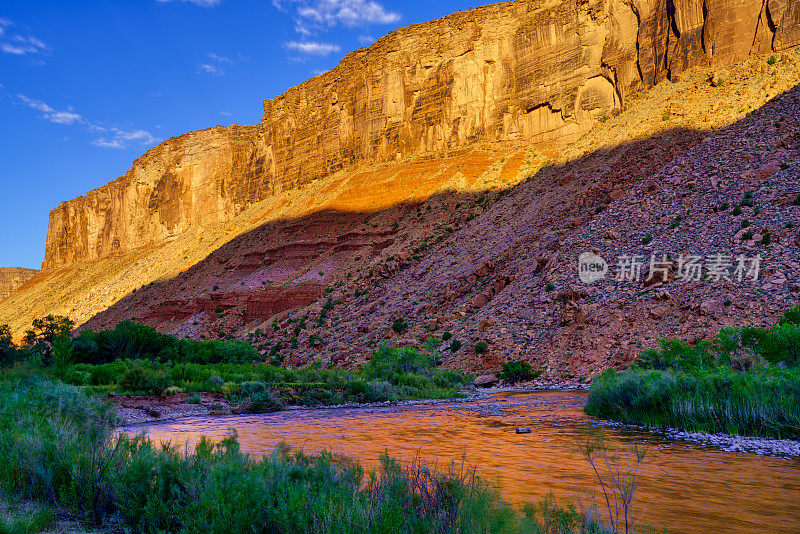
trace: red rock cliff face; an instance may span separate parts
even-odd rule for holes
[[[396,30],[371,46],[348,55],[339,66],[265,103],[261,125],[218,127],[170,139],[139,158],[125,176],[82,197],[60,204],[50,215],[44,269],[101,258],[141,246],[161,243],[193,226],[226,221],[255,202],[362,163],[385,162],[416,155],[442,155],[477,143],[511,140],[537,141],[581,135],[598,119],[620,108],[627,95],[698,65],[713,67],[740,60],[752,52],[778,51],[800,43],[800,2],[796,0],[646,0],[627,2],[615,0],[545,2],[520,0],[459,12],[439,20]]]

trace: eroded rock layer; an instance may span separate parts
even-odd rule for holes
[[[126,175],[77,199],[62,203],[51,212],[43,270],[120,255],[141,246],[164,244],[192,228],[229,221],[253,204],[319,180],[344,169],[423,155],[444,156],[476,144],[500,141],[540,141],[575,138],[589,130],[597,120],[616,113],[631,94],[694,66],[714,67],[738,61],[755,52],[779,51],[800,43],[800,9],[798,0],[632,1],[613,0],[545,2],[519,0],[463,11],[435,21],[396,30],[371,46],[348,55],[339,66],[265,103],[261,125],[217,127],[169,139],[137,159]],[[405,191],[397,191],[390,203],[405,200]],[[368,188],[357,194],[367,197],[381,193]]]

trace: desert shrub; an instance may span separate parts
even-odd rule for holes
[[[800,306],[796,306],[786,311],[780,320],[778,324],[784,324],[788,323],[798,325],[800,325]]]
[[[124,391],[134,393],[141,393],[155,395],[161,395],[170,385],[170,381],[163,371],[157,371],[149,367],[142,363],[137,362],[128,368],[124,373],[119,380],[119,385]]]
[[[108,479],[115,457],[115,450],[106,448],[114,418],[107,405],[89,398],[78,388],[59,383],[29,377],[17,383],[3,382],[0,386],[0,484],[4,493],[23,499],[37,501],[69,510],[77,517],[90,522],[98,522],[114,509],[113,490]]]
[[[407,330],[408,329],[408,325],[402,316],[395,319],[392,324],[392,330],[399,334]]]
[[[396,399],[395,387],[387,381],[376,380],[376,381],[369,382],[368,387],[364,395],[364,400],[367,402],[381,402]]]
[[[241,384],[239,391],[239,395],[243,397],[255,397],[260,396],[266,394],[268,390],[266,384],[260,381],[248,381]]]
[[[480,341],[475,344],[475,352],[478,354],[483,354],[488,348],[488,344],[484,341]]]
[[[219,391],[224,384],[224,380],[216,374],[214,373],[207,378],[204,385],[207,391]]]
[[[88,330],[81,333],[73,342],[75,361],[86,363],[105,363],[123,359],[141,359],[193,363],[244,363],[259,359],[257,351],[246,341],[200,341],[176,338],[166,334],[162,334],[150,327],[129,320],[120,322],[114,329],[97,332]]]
[[[452,353],[453,352],[457,352],[462,346],[462,342],[456,339],[452,339],[452,340],[449,347]]]
[[[278,411],[283,408],[283,403],[281,399],[271,391],[268,390],[263,393],[249,397],[246,402],[247,412],[250,413],[264,413]]]
[[[797,366],[800,361],[800,326],[788,322],[780,324],[769,330],[768,334],[759,342],[759,352],[765,359],[771,363],[776,364],[780,363],[792,366]]]
[[[706,368],[714,365],[715,359],[709,343],[701,342],[694,346],[689,345],[686,341],[668,338],[659,341],[659,349],[651,349],[642,351],[634,362],[634,366],[646,369],[655,369],[662,370],[666,369],[685,370],[696,368]]]
[[[374,353],[372,359],[362,367],[361,372],[365,378],[384,380],[396,384],[399,376],[407,373],[429,374],[435,366],[435,357],[410,347],[396,347],[385,342],[380,344],[378,348]]]
[[[502,371],[498,373],[498,377],[510,383],[514,383],[519,381],[528,380],[534,378],[531,365],[525,361],[513,360],[502,364]]]

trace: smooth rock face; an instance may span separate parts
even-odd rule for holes
[[[33,269],[15,267],[11,267],[7,268],[0,268],[0,300],[4,299],[10,295],[32,277],[40,271]]]
[[[344,58],[339,66],[263,103],[264,115],[260,125],[217,127],[169,139],[137,159],[126,175],[81,197],[61,204],[51,212],[43,270],[103,258],[139,247],[164,243],[192,227],[228,221],[253,203],[326,177],[341,169],[420,155],[445,155],[476,143],[509,140],[542,141],[575,137],[589,130],[596,120],[619,110],[628,95],[697,65],[716,66],[740,60],[752,52],[779,51],[800,43],[800,3],[796,0],[709,0],[567,1],[547,4],[521,0],[464,11],[431,22],[400,29]],[[381,195],[375,191],[361,191],[360,195]]]

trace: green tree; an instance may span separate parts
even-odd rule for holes
[[[16,352],[16,348],[14,344],[10,329],[8,325],[0,325],[0,366],[4,366],[13,362]]]
[[[54,341],[61,336],[70,336],[71,331],[74,326],[74,321],[64,316],[58,316],[48,315],[43,318],[33,319],[32,328],[26,331],[24,338],[25,343],[29,348],[41,343],[40,351],[43,355],[46,362],[49,361]]]
[[[32,328],[26,331],[25,336],[25,341],[28,346],[33,345],[40,341],[44,341],[50,344],[54,342],[57,337],[64,334],[69,334],[74,327],[74,321],[64,316],[59,316],[47,315],[46,317],[34,319],[32,324]]]

